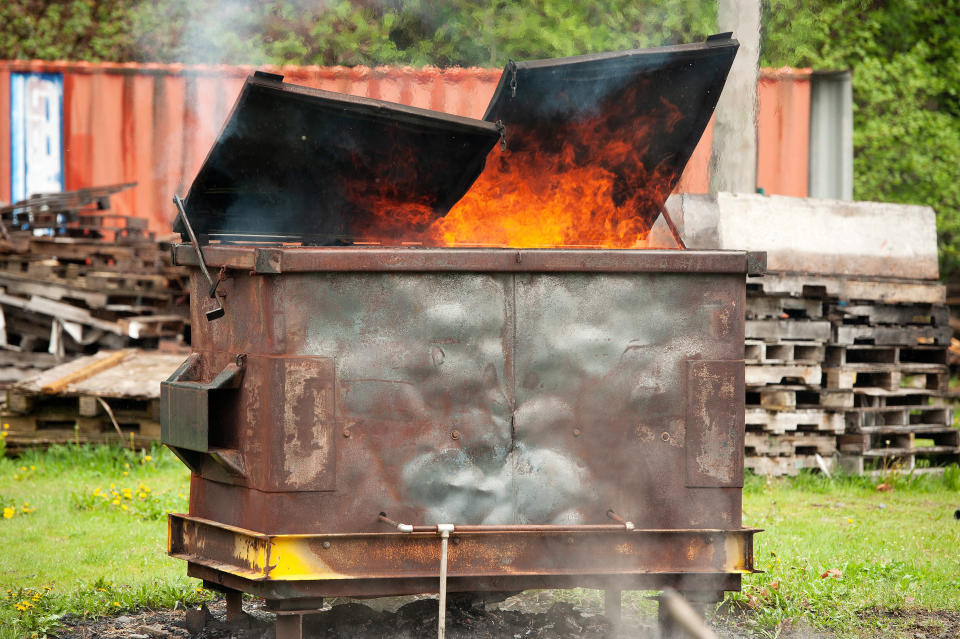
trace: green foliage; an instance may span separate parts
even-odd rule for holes
[[[575,2],[571,0],[539,0],[524,3],[465,0],[414,0],[377,3],[339,0],[318,4],[292,0],[262,4],[211,0],[177,0],[161,5],[140,2],[131,14],[141,59],[217,63],[257,63],[337,65],[379,64],[500,66],[509,58],[528,58],[569,55],[700,38],[714,30],[716,11],[714,3],[691,0],[644,1],[633,3],[610,0]]]
[[[143,0],[74,1],[16,0],[0,6],[0,58],[24,58],[250,64],[376,65],[380,64],[501,66],[510,57],[518,59],[567,55],[699,39],[715,30],[716,3],[697,0],[644,0],[628,3],[621,0],[535,0],[531,2],[460,0],[385,0],[381,2],[334,0],[323,2],[288,0],[261,3],[235,0],[174,0],[160,3]]]
[[[861,0],[764,0],[763,64],[773,66],[808,66],[817,69],[852,69],[854,93],[855,198],[930,205],[937,211],[942,275],[946,276],[960,266],[960,182],[957,178],[960,159],[960,5],[957,0],[931,3],[920,0],[873,1]]]
[[[0,3],[0,59],[63,59],[93,61],[111,61],[131,59],[135,55],[130,34],[132,26],[128,15],[134,0],[7,0]]]

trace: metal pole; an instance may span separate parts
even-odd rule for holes
[[[439,524],[437,529],[441,537],[441,552],[440,575],[439,600],[438,625],[438,639],[445,639],[445,624],[447,573],[447,565],[448,543],[449,535],[455,526],[448,524]]]

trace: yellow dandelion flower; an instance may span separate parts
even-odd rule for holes
[[[120,505],[120,503],[121,503],[119,498],[115,498],[111,503],[114,505]]]
[[[36,466],[34,465],[30,465],[29,469],[32,471],[34,471],[36,470]]]
[[[114,601],[113,604],[116,607],[120,607],[120,603],[118,601]]]
[[[123,471],[123,476],[128,476],[129,474],[129,472],[127,471]]]
[[[152,459],[153,458],[149,455],[147,455],[144,457],[144,461],[146,462],[150,462]]]
[[[852,524],[853,522],[854,524],[854,520],[852,518],[848,518],[847,521],[847,522]]]
[[[124,466],[127,470],[128,469],[130,468],[130,464],[129,463],[125,463]]]
[[[0,432],[0,438],[6,438],[8,435],[9,434],[5,431],[1,431],[3,432]]]
[[[11,507],[4,507],[3,512],[3,518],[8,519],[12,518],[13,517],[15,513],[15,509]]]
[[[25,472],[27,470],[26,466],[21,466],[19,470],[23,472]]]
[[[4,423],[3,425],[3,429],[6,430],[10,429],[9,428],[9,424],[8,423]]]
[[[124,510],[129,510],[127,505],[126,504],[122,504],[121,507]]]

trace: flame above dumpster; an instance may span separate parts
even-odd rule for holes
[[[190,216],[207,236],[252,236],[313,244],[539,247],[670,248],[651,240],[650,232],[710,119],[738,45],[727,33],[702,43],[507,64],[482,121],[295,87],[272,78],[248,84],[186,200]]]

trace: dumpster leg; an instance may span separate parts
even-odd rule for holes
[[[288,613],[278,612],[276,617],[275,632],[276,639],[302,639],[302,624],[303,614],[298,612]]]
[[[234,590],[229,590],[225,592],[226,606],[226,619],[228,623],[234,623],[240,621],[244,618],[244,613],[242,607],[242,592]]]

